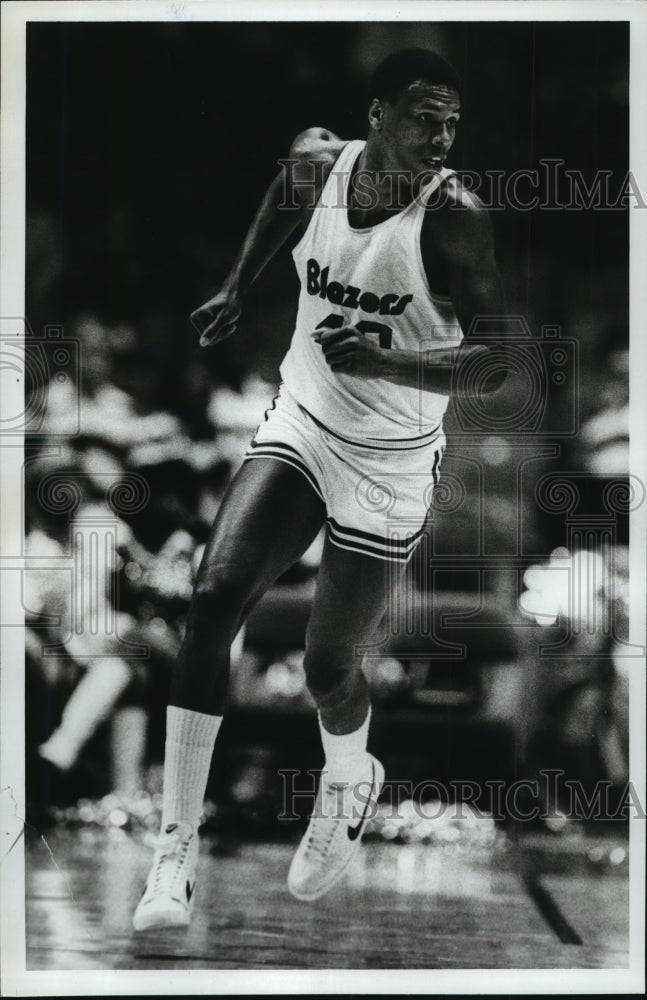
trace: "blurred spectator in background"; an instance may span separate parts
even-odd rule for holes
[[[190,595],[195,541],[181,530],[170,536],[157,554],[151,554],[139,544],[126,523],[107,512],[103,503],[82,502],[69,523],[69,544],[64,544],[36,526],[26,537],[26,555],[44,561],[44,568],[30,569],[26,572],[27,648],[31,665],[47,688],[71,681],[75,684],[64,706],[59,723],[38,748],[39,756],[63,773],[74,768],[86,744],[105,721],[111,717],[128,689],[134,689],[135,706],[129,705],[129,723],[112,748],[112,780],[115,788],[129,792],[142,787],[146,750],[146,711],[141,707],[151,682],[166,681],[166,671],[178,649],[186,605]],[[50,620],[44,627],[43,614]]]
[[[124,657],[127,648],[121,640],[136,631],[132,618],[116,610],[111,602],[113,588],[109,568],[117,553],[106,548],[118,533],[125,539],[129,531],[123,521],[105,532],[106,512],[104,506],[85,502],[81,504],[70,524],[71,550],[36,526],[25,538],[26,556],[56,561],[53,566],[27,570],[25,591],[27,650],[33,668],[40,672],[40,680],[50,687],[74,676],[77,681],[63,710],[60,722],[38,750],[40,756],[62,773],[74,767],[84,746],[112,712],[131,682],[134,669]],[[90,550],[88,532],[83,530],[84,523],[92,525],[91,531],[98,537],[98,544]],[[50,619],[45,631],[39,621],[43,614]],[[94,558],[94,568],[87,565]]]
[[[50,381],[45,432],[61,442],[57,456],[44,446],[27,465],[27,556],[55,560],[55,568],[28,571],[28,651],[32,667],[46,688],[73,686],[58,723],[38,748],[39,756],[63,773],[74,769],[85,746],[106,720],[113,718],[121,735],[112,734],[112,786],[124,792],[143,787],[146,758],[146,712],[142,707],[152,674],[165,678],[179,646],[197,558],[227,484],[232,465],[239,462],[266,406],[269,386],[256,376],[247,377],[238,392],[221,385],[202,396],[202,411],[194,410],[195,423],[209,430],[209,440],[193,440],[178,417],[162,411],[148,413],[132,395],[114,383],[115,356],[128,354],[137,335],[126,325],[110,328],[89,314],[76,319],[67,333],[80,341],[80,383]],[[107,488],[134,470],[145,479],[151,494],[148,505],[118,518],[105,502]],[[82,526],[94,518],[105,523],[91,528],[103,535],[105,575],[91,605],[87,591],[92,586],[87,565],[77,573],[87,538]],[[39,491],[46,481],[52,490],[75,491],[80,499],[74,513],[56,513],[44,503]],[[79,407],[79,437],[62,437]],[[148,649],[145,659],[128,659],[128,643]],[[60,646],[60,654],[41,655],[44,645]],[[57,620],[45,629],[38,622],[43,613]]]
[[[583,423],[579,440],[583,450],[582,455],[585,466],[590,472],[598,476],[629,474],[629,352],[625,347],[607,352],[599,371],[601,384],[599,394],[595,401],[595,412]]]
[[[628,651],[621,643],[628,633],[628,549],[618,545],[602,553],[583,550],[574,553],[562,548],[554,551],[548,563],[529,567],[524,576],[525,589],[520,598],[521,609],[547,630],[544,635],[534,633],[526,645],[528,690],[533,706],[528,737],[528,757],[533,775],[542,769],[561,768],[569,779],[581,781],[589,792],[600,780],[609,782],[616,795],[622,794],[629,775],[628,738],[628,679],[623,657]],[[558,812],[552,821],[556,831],[565,825],[564,815]],[[557,804],[568,813],[569,801],[564,798]]]

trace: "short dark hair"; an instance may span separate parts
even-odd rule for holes
[[[432,50],[419,48],[408,48],[396,51],[385,58],[376,68],[370,80],[368,98],[369,102],[375,98],[392,103],[404,89],[417,79],[422,79],[434,84],[444,84],[460,92],[461,81],[458,73],[448,62]]]

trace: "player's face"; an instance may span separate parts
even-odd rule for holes
[[[432,84],[419,80],[411,84],[393,103],[387,102],[381,105],[380,136],[385,169],[406,170],[415,173],[442,168],[446,157],[454,141],[456,128],[460,115],[460,101],[458,92],[444,85]]]

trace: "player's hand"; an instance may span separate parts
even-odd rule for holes
[[[190,316],[191,323],[201,335],[199,342],[201,346],[210,346],[223,340],[235,333],[236,325],[241,313],[241,302],[239,296],[227,288],[222,288],[214,297],[194,311]]]
[[[313,336],[315,341],[321,346],[326,362],[332,371],[346,373],[362,377],[377,377],[379,373],[379,363],[383,352],[353,326],[347,326],[337,330],[319,329],[314,332]]]

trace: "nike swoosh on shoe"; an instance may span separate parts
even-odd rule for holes
[[[349,840],[353,841],[357,839],[361,832],[362,828],[366,821],[370,802],[376,786],[375,775],[375,767],[373,762],[371,759],[372,773],[372,778],[371,787],[368,799],[365,804],[364,810],[359,822],[356,826],[352,826],[348,825],[347,829],[347,833]]]

